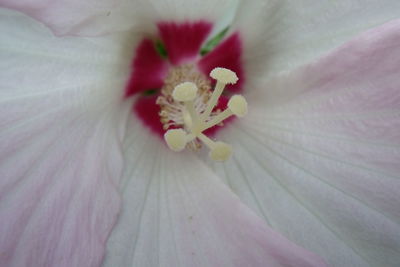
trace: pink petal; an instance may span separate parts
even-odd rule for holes
[[[312,115],[327,119],[323,120],[297,121],[315,127],[321,127],[321,130],[334,134],[346,135],[353,138],[360,138],[366,140],[375,140],[379,143],[397,143],[400,139],[398,128],[400,125],[396,113],[400,104],[400,97],[398,87],[400,81],[397,73],[399,69],[400,53],[397,48],[400,44],[399,21],[394,21],[370,31],[341,47],[319,61],[301,68],[285,79],[280,79],[273,82],[280,83],[268,85],[269,90],[264,90],[263,94],[273,106],[281,102],[280,111],[288,107],[296,109],[296,113],[290,116],[294,118]],[[254,93],[254,100],[259,99],[260,95]]]
[[[262,76],[272,76],[283,71],[289,71],[317,59],[321,56],[345,42],[351,40],[355,35],[367,30],[372,27],[382,24],[399,17],[400,2],[396,0],[364,1],[354,0],[320,1],[315,2],[308,0],[298,0],[296,1],[241,1],[237,10],[237,14],[233,21],[232,28],[241,32],[246,50],[244,55],[248,80],[253,82],[253,74],[255,78]]]
[[[108,136],[99,131],[91,131],[89,127],[96,127],[95,123],[69,120],[64,126],[73,129],[73,133],[65,128],[64,133],[60,133],[60,129],[47,128],[47,133],[41,137],[31,138],[33,140],[20,140],[20,134],[5,138],[0,144],[2,162],[1,167],[0,216],[2,220],[0,231],[1,266],[98,266],[103,258],[104,246],[119,211],[120,201],[118,194],[112,180],[111,174],[118,174],[118,169],[109,165],[110,159],[105,154],[119,156],[112,149],[99,146],[99,142]],[[24,149],[35,149],[36,153],[26,151],[22,154]],[[92,138],[88,140],[85,135]]]
[[[169,59],[174,65],[182,63],[184,61],[192,59],[199,55],[200,48],[203,43],[207,37],[211,30],[212,26],[209,22],[201,21],[196,22],[187,22],[183,23],[167,22],[162,22],[158,23],[158,27],[161,38],[164,43],[165,44]]]
[[[58,35],[72,34],[80,32],[80,29],[86,27],[92,23],[95,18],[102,17],[106,18],[109,13],[117,4],[120,0],[91,0],[87,1],[71,0],[52,1],[46,0],[21,0],[17,1],[11,0],[0,0],[0,6],[17,10],[22,12],[44,23],[52,29]],[[97,32],[94,28],[92,32],[93,33]]]
[[[235,33],[220,44],[213,50],[200,60],[198,64],[199,69],[208,77],[210,72],[216,67],[222,67],[227,68],[233,71],[238,75],[239,79],[236,85],[228,85],[226,88],[232,92],[240,92],[244,83],[246,79],[243,68],[242,55],[242,44],[239,33]]]
[[[295,242],[308,248],[322,256],[333,266],[397,266],[400,261],[400,176],[400,108],[400,75],[400,20],[396,20],[362,34],[315,62],[290,73],[286,73],[262,83],[248,98],[251,108],[247,117],[224,138],[229,143],[238,143],[233,161],[218,170],[244,202],[268,220],[274,227]],[[241,172],[245,175],[234,175]]]
[[[291,243],[265,225],[263,221],[252,213],[229,189],[222,184],[217,176],[191,153],[175,154],[160,145],[158,140],[136,126],[132,126],[129,130],[131,135],[127,140],[127,155],[131,161],[123,179],[125,209],[108,242],[109,251],[105,260],[104,266],[206,266],[214,267],[225,266],[312,266],[321,267],[326,265],[317,256]],[[140,151],[147,151],[142,157]],[[140,142],[130,142],[134,140],[140,140]]]
[[[120,198],[115,185],[119,180],[123,164],[120,146],[119,120],[124,118],[120,111],[120,98],[123,92],[124,70],[127,64],[120,58],[120,46],[114,45],[120,41],[120,36],[113,36],[93,38],[57,38],[45,27],[27,16],[8,10],[0,10],[0,32],[4,33],[0,41],[1,58],[0,63],[0,89],[1,93],[0,110],[0,265],[16,267],[46,266],[75,267],[100,265],[103,257],[106,240],[117,218],[120,206]],[[109,91],[118,87],[120,91]]]
[[[164,78],[168,69],[167,62],[163,59],[161,57],[156,50],[155,45],[153,41],[149,39],[144,39],[138,46],[136,50],[134,60],[132,64],[133,71],[128,82],[126,89],[126,97],[131,95],[143,91],[153,89],[159,89],[163,86],[164,82]]]

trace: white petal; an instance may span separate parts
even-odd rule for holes
[[[0,42],[0,216],[0,262],[5,266],[98,266],[103,258],[105,242],[116,220],[120,205],[120,199],[115,185],[119,180],[123,162],[119,141],[121,137],[119,125],[123,109],[117,105],[123,92],[125,62],[117,44],[123,36],[93,39],[71,38],[55,38],[48,29],[23,15],[0,9],[0,31],[2,35]]]
[[[149,135],[139,123],[128,129],[130,136],[126,141],[126,151],[127,165],[122,185],[124,208],[108,242],[108,253],[103,266],[216,266],[324,266],[323,262],[310,253],[292,244],[266,227],[263,222],[248,209],[225,187],[221,184],[213,173],[190,152],[175,153],[167,149],[160,139]]]
[[[334,266],[397,266],[400,261],[400,165],[400,138],[400,97],[398,72],[400,65],[400,21],[396,20],[361,35],[318,61],[276,78],[265,84],[249,97],[250,113],[223,139],[234,145],[235,159],[219,170],[233,190],[250,206],[276,229],[295,242],[317,253]]]
[[[40,0],[22,0],[18,1],[8,0],[0,0],[0,6],[17,10],[22,12],[44,23],[53,30],[54,33],[58,35],[75,34],[90,34],[92,35],[98,33],[99,29],[104,28],[104,26],[95,24],[96,20],[105,19],[109,16],[111,11],[119,4],[120,0],[91,0],[83,2],[79,0],[60,0],[56,1]]]
[[[215,0],[205,0],[201,1],[191,0],[182,1],[178,0],[115,0],[87,1],[83,2],[78,0],[71,1],[71,0],[52,1],[40,0],[33,1],[29,0],[16,1],[10,0],[0,0],[0,6],[17,10],[23,12],[45,24],[52,29],[55,34],[60,35],[98,36],[103,34],[135,29],[139,32],[147,32],[153,30],[156,23],[163,20],[170,21],[207,20],[211,22],[220,22],[221,26],[226,24],[226,20],[230,21],[236,7],[236,0],[223,0],[218,1],[218,8],[215,8]]]
[[[218,1],[218,8],[216,8],[214,0],[206,0],[202,1],[192,0],[183,1],[179,0],[136,0],[133,5],[131,1],[124,1],[117,10],[114,11],[112,15],[115,19],[114,24],[121,29],[128,29],[132,28],[136,31],[143,33],[144,32],[155,32],[157,23],[162,21],[173,22],[200,21],[200,20],[218,24],[217,29],[221,28],[219,24],[225,25],[226,24],[225,20],[230,20],[235,4],[236,0],[226,0]]]
[[[278,72],[292,69],[316,58],[324,53],[348,40],[354,35],[367,29],[399,17],[400,2],[396,0],[385,0],[381,1],[371,0],[344,0],[328,1],[300,0],[296,1],[284,0],[282,1],[241,1],[233,27],[240,30],[244,41],[246,69],[249,75],[270,76]]]

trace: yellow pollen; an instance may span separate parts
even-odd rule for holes
[[[215,88],[205,105],[202,109],[196,109],[196,97],[199,90],[196,84],[192,82],[184,82],[176,86],[172,93],[172,97],[174,101],[179,102],[182,109],[181,114],[182,128],[169,130],[165,133],[164,138],[170,149],[174,151],[182,151],[189,142],[193,142],[199,140],[207,146],[210,150],[210,158],[216,161],[224,161],[228,159],[232,153],[232,147],[225,143],[212,140],[202,132],[214,126],[219,124],[224,120],[234,115],[240,117],[247,115],[247,103],[244,97],[240,95],[235,95],[231,97],[228,103],[228,108],[222,112],[217,114],[212,114],[212,111],[218,102],[218,100],[227,84],[235,84],[238,79],[235,73],[230,70],[222,68],[216,68],[209,73],[211,77],[217,80]]]

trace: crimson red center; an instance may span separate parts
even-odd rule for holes
[[[235,72],[239,78],[239,82],[235,85],[227,86],[225,90],[228,94],[241,91],[245,80],[242,64],[242,43],[238,32],[233,33],[220,42],[219,44],[206,54],[200,53],[202,47],[212,31],[213,24],[205,21],[189,22],[180,23],[170,22],[161,22],[157,24],[158,31],[158,35],[153,38],[147,38],[142,40],[136,49],[135,57],[132,62],[132,72],[126,87],[125,96],[129,97],[136,94],[139,94],[134,105],[133,110],[144,124],[152,130],[153,132],[162,136],[165,132],[159,116],[160,108],[156,103],[156,100],[160,94],[160,90],[164,85],[164,81],[170,69],[185,64],[193,64],[201,74],[202,73],[208,78],[211,70],[217,67],[221,67],[229,69]],[[217,107],[224,109],[226,105],[226,97],[221,97]],[[163,56],[157,48],[161,44],[165,50],[167,56]],[[219,127],[214,127],[207,132],[212,135]]]

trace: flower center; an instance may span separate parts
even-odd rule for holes
[[[180,66],[171,68],[164,81],[164,86],[162,87],[160,95],[157,99],[156,104],[160,106],[160,111],[159,113],[161,122],[164,130],[182,128],[189,131],[193,123],[192,119],[189,113],[183,102],[175,100],[173,96],[174,89],[179,85],[185,82],[190,82],[196,85],[197,91],[194,99],[193,100],[193,108],[198,113],[203,113],[212,94],[210,80],[201,73],[197,71],[193,64],[185,64]],[[196,150],[201,148],[201,144],[196,138],[187,144],[189,148]],[[209,115],[213,117],[220,113],[220,110],[216,110]]]
[[[168,130],[181,130],[188,134],[193,133],[194,138],[186,141],[184,146],[196,150],[203,144],[210,147],[214,145],[204,139],[206,135],[210,137],[222,127],[222,119],[211,128],[207,128],[209,122],[220,117],[228,102],[228,95],[239,92],[243,89],[244,82],[246,78],[242,62],[242,43],[240,33],[234,32],[228,35],[228,27],[213,37],[208,35],[212,32],[213,24],[203,20],[185,22],[163,21],[157,22],[158,34],[150,38],[143,39],[138,45],[132,63],[132,72],[127,82],[125,94],[126,98],[137,94],[132,109],[138,119],[155,134],[162,138]],[[234,85],[228,83],[225,89],[228,93],[221,96],[222,90],[213,101],[212,105],[208,103],[214,98],[211,84],[215,82],[207,75],[217,66],[223,67],[232,70],[240,76],[241,80]],[[191,82],[197,89],[191,104],[181,101],[174,98],[174,88],[185,82]],[[186,89],[184,93],[190,93]],[[192,105],[193,109],[188,108]],[[221,87],[217,85],[217,89]],[[225,125],[229,122],[225,121]]]
[[[220,161],[224,161],[228,159],[232,152],[231,146],[222,142],[216,142],[212,140],[203,133],[205,130],[217,125],[226,119],[234,115],[242,118],[247,112],[247,103],[243,96],[239,95],[235,95],[231,97],[228,103],[228,108],[221,112],[212,113],[224,89],[227,84],[235,84],[238,79],[235,73],[227,69],[221,68],[214,68],[209,75],[217,81],[215,88],[210,97],[209,85],[206,82],[203,89],[199,89],[196,83],[187,81],[179,84],[174,88],[171,95],[171,88],[165,89],[168,94],[160,96],[157,101],[162,108],[160,113],[161,117],[165,119],[164,127],[169,128],[171,120],[174,126],[181,126],[181,128],[168,130],[163,137],[171,150],[176,151],[182,151],[190,142],[203,142],[210,150],[210,156],[213,160]]]

